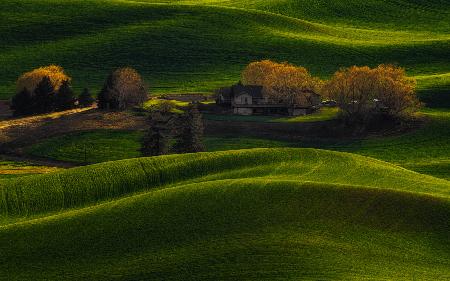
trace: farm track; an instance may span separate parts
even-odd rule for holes
[[[136,116],[129,112],[101,112],[94,108],[88,108],[86,109],[77,109],[29,117],[0,121],[0,152],[7,152],[15,154],[22,154],[22,148],[40,141],[40,140],[73,132],[94,130],[99,129],[136,130],[145,128],[145,117]]]

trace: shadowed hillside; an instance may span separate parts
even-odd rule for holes
[[[407,68],[410,75],[420,75],[419,86],[427,96],[439,90],[439,97],[449,86],[448,74],[450,67],[446,59],[450,54],[448,29],[450,24],[446,19],[450,13],[448,7],[443,1],[422,2],[416,1],[369,1],[350,3],[346,1],[250,1],[208,1],[155,1],[107,1],[95,0],[85,1],[75,0],[62,2],[53,0],[21,1],[6,0],[0,3],[2,14],[0,34],[5,39],[0,49],[0,60],[6,67],[0,70],[0,95],[4,98],[10,97],[14,90],[14,82],[19,74],[38,66],[53,63],[62,65],[74,78],[74,84],[77,89],[87,86],[95,90],[99,90],[107,73],[117,66],[130,65],[136,67],[147,78],[155,92],[180,91],[209,91],[218,86],[238,79],[240,70],[250,61],[265,58],[287,61],[309,67],[316,74],[326,77],[342,66],[357,64],[395,63]]]

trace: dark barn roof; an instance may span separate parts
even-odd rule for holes
[[[232,87],[232,91],[235,98],[236,97],[244,94],[248,94],[254,98],[262,99],[263,97],[263,87],[258,85],[244,85],[240,83],[238,84],[237,84]]]

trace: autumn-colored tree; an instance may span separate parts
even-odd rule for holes
[[[252,62],[246,67],[242,73],[242,83],[246,85],[259,85],[261,86],[266,84],[268,78],[279,64],[270,60],[261,60],[263,61]]]
[[[131,107],[140,105],[148,99],[147,90],[143,80],[137,71],[129,67],[121,68],[114,71],[108,76],[102,89],[98,96],[99,101],[98,104],[99,108],[104,109],[116,109],[123,110]]]
[[[406,76],[404,69],[389,65],[381,65],[373,69],[366,66],[362,67],[353,66],[349,68],[345,68],[335,73],[331,80],[327,82],[322,92],[331,99],[335,100],[345,116],[352,120],[358,120],[366,123],[374,114],[382,113],[394,116],[399,116],[408,112],[414,111],[420,104],[415,94],[415,80]]]
[[[405,70],[402,68],[391,65],[381,65],[373,70],[376,77],[375,90],[378,94],[377,98],[383,106],[388,114],[393,116],[397,116],[416,111],[421,105],[421,104],[416,95],[416,79],[407,76]]]
[[[278,63],[268,60],[264,60],[262,61],[250,63],[245,69],[242,74],[242,80],[245,85],[259,85],[263,86],[263,91],[266,96],[275,102],[280,102],[288,104],[301,104],[306,106],[315,105],[318,101],[312,98],[312,93],[319,93],[323,83],[320,79],[310,75],[306,68],[297,66],[287,63]]]
[[[52,86],[55,91],[58,91],[60,86],[62,85],[64,81],[71,81],[71,77],[69,77],[61,66],[53,65],[41,67],[25,73],[21,75],[18,79],[16,83],[16,91],[17,93],[21,91],[25,88],[30,92],[33,93],[38,84],[41,82],[44,77],[48,77]]]

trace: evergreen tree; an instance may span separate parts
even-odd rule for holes
[[[33,113],[33,100],[31,92],[26,88],[23,88],[23,90],[19,92],[12,98],[11,103],[11,108],[13,111],[13,115],[16,116],[28,115]]]
[[[34,91],[33,101],[33,109],[34,113],[45,113],[53,111],[55,103],[54,98],[54,89],[50,80],[49,76],[45,76],[39,83]]]
[[[68,80],[64,80],[61,85],[55,99],[55,106],[57,110],[65,110],[70,109],[75,107],[75,103],[76,99],[73,91]]]
[[[150,114],[149,119],[149,129],[144,136],[142,140],[142,146],[141,151],[144,156],[150,156],[163,155],[168,154],[170,149],[169,142],[173,133],[174,115],[170,112],[159,111],[155,111]]]
[[[202,116],[198,109],[198,104],[192,103],[188,108],[183,119],[184,120],[179,139],[176,145],[175,144],[175,149],[179,152],[191,153],[204,151],[205,149],[203,142],[204,129],[202,120]]]
[[[98,95],[98,108],[103,109],[101,110],[106,110],[110,108],[109,104],[110,96],[109,94],[111,90],[110,90],[112,86],[112,75],[110,74],[107,78],[102,89],[101,90]]]
[[[79,96],[78,99],[80,108],[81,107],[89,107],[93,104],[95,100],[90,93],[90,92],[86,87]]]

